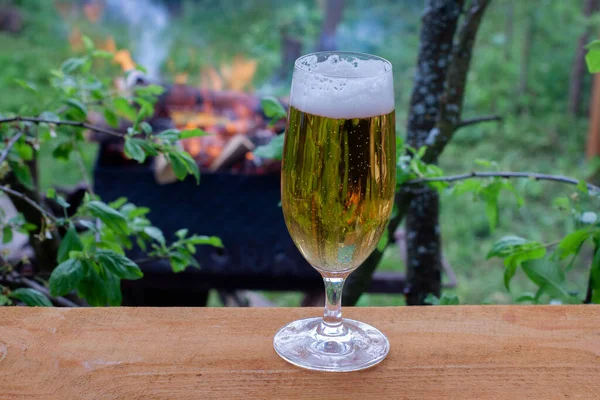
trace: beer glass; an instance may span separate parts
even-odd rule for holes
[[[395,114],[392,65],[385,59],[372,55],[348,52],[321,52],[303,56],[296,61],[293,75],[283,155],[281,189],[284,218],[293,241],[306,259],[323,276],[326,297],[324,317],[294,321],[280,329],[274,339],[274,348],[281,357],[295,365],[313,370],[334,371],[352,371],[370,367],[384,359],[389,350],[388,338],[377,329],[363,322],[342,318],[341,303],[344,280],[372,253],[386,228],[392,210],[395,187],[396,150],[395,141]]]

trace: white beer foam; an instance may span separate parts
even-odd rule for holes
[[[305,56],[299,60],[293,76],[290,104],[296,108],[307,113],[333,118],[366,118],[386,114],[394,110],[394,101],[393,78],[391,64],[382,60],[376,59],[367,60],[355,58],[350,54],[340,57],[332,53],[327,59],[319,61],[316,55]]]

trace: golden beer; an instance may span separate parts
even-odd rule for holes
[[[375,248],[385,229],[393,207],[396,162],[395,145],[395,115],[393,110],[385,114],[359,118],[330,118],[301,111],[292,105],[289,112],[284,149],[282,172],[282,206],[286,224],[293,240],[309,263],[320,271],[343,272],[356,269]]]

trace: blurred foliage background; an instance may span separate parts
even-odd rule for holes
[[[283,1],[269,0],[246,1],[224,0],[132,1],[140,10],[148,3],[168,11],[165,26],[144,18],[136,23],[135,16],[125,17],[117,1],[102,2],[105,8],[103,18],[96,18],[93,7],[82,13],[71,7],[76,1],[1,0],[2,7],[18,10],[23,23],[18,32],[0,32],[0,111],[18,112],[22,104],[43,104],[48,71],[77,50],[78,35],[85,34],[96,42],[122,49],[130,49],[135,60],[141,62],[152,52],[162,82],[184,81],[200,85],[203,69],[232,63],[235,57],[256,61],[256,72],[248,89],[261,95],[284,95],[288,94],[291,65],[282,65],[284,36],[290,38],[306,53],[317,49],[324,16],[324,0]],[[583,70],[579,108],[574,114],[567,111],[571,69],[580,37],[586,30],[597,32],[598,17],[583,15],[583,1],[545,0],[494,0],[482,24],[469,77],[464,118],[497,113],[503,117],[502,123],[481,124],[461,130],[441,157],[440,165],[448,174],[473,171],[477,159],[495,160],[501,170],[518,170],[586,177],[585,150],[588,108],[592,76]],[[552,199],[559,195],[569,195],[569,189],[559,184],[517,181],[526,199],[525,206],[518,208],[514,199],[507,195],[501,199],[501,221],[497,230],[490,232],[483,205],[468,198],[449,196],[442,197],[442,228],[444,256],[458,275],[458,287],[450,292],[458,295],[462,303],[509,303],[515,300],[502,284],[502,260],[484,258],[492,243],[508,233],[549,242],[561,237],[571,228],[572,221],[553,209]],[[423,5],[422,0],[386,1],[346,0],[335,37],[337,49],[375,53],[389,59],[394,65],[398,135],[403,136],[418,47],[420,17]],[[46,158],[41,154],[42,187],[75,184],[80,176],[68,163],[43,169]],[[568,275],[573,290],[585,288],[591,253],[585,250]],[[398,305],[404,301],[402,296],[363,295],[359,305]],[[381,270],[404,270],[397,246],[387,250]],[[300,295],[269,293],[269,297],[281,305],[296,304]],[[39,94],[27,92],[13,82],[16,77],[36,84]],[[518,275],[513,284],[517,294],[527,290],[530,282]],[[87,166],[92,167],[96,149],[92,146],[85,149]]]

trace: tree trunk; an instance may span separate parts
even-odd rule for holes
[[[417,149],[428,144],[431,139],[430,135],[435,127],[439,111],[440,100],[443,93],[456,27],[463,5],[463,0],[428,0],[421,30],[417,72],[409,110],[407,133],[407,145]],[[437,193],[426,185],[421,185],[410,189],[408,194],[410,198],[407,213],[406,227],[407,241],[407,305],[422,304],[427,294],[432,293],[439,296],[441,283],[441,260],[439,226],[439,203]]]
[[[584,46],[588,43],[590,34],[590,29],[586,28],[585,32],[582,33],[578,40],[576,50],[571,69],[569,86],[568,113],[572,116],[577,116],[580,110],[582,83],[585,71],[585,54],[586,52]],[[583,14],[587,20],[597,8],[597,0],[584,0]]]
[[[428,145],[424,158],[425,162],[435,162],[459,125],[467,76],[476,35],[485,10],[491,0],[473,0],[461,28],[456,46],[452,46],[458,20],[464,0],[427,0],[421,31],[417,71],[410,104],[407,131],[407,145],[416,148]],[[441,252],[439,222],[439,199],[437,193],[426,186],[413,186],[401,189],[396,196],[397,215],[390,221],[389,232],[393,233],[406,214],[408,280],[406,294],[408,304],[422,304],[428,293],[439,295],[441,283]],[[353,305],[367,286],[383,254],[377,249],[350,278],[343,297],[345,305]]]
[[[344,5],[344,0],[325,0],[325,14],[317,47],[318,51],[331,51],[336,49],[336,33],[338,24],[341,22]]]
[[[437,192],[426,186],[414,188],[406,220],[407,271],[408,289],[406,293],[406,299],[407,305],[422,305],[428,294],[433,294],[439,297],[441,289],[441,241],[439,223],[439,196]]]

